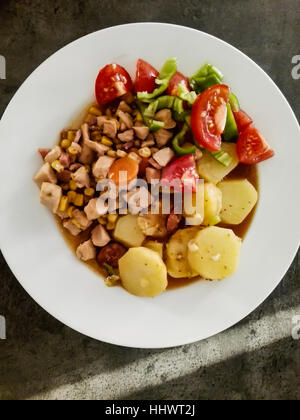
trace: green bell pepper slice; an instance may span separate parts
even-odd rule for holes
[[[166,95],[167,96],[162,96],[160,97],[156,100],[150,103],[146,109],[145,110],[144,115],[149,118],[153,118],[155,115],[158,110],[163,109],[169,108],[167,109],[173,109],[175,98],[176,97],[172,96]]]
[[[231,92],[229,99],[229,103],[233,112],[236,112],[240,110],[240,106],[238,98]]]
[[[152,93],[144,92],[138,92],[137,96],[141,101],[145,100],[154,99],[163,94],[166,90],[171,80],[177,71],[177,59],[175,58],[171,58],[166,61],[160,73],[158,78],[156,80],[156,84],[159,85]]]
[[[196,150],[196,146],[192,146],[187,148],[181,147],[184,143],[185,136],[187,132],[188,132],[190,128],[188,124],[186,123],[185,123],[180,133],[177,134],[173,140],[172,145],[173,143],[173,148],[175,152],[178,156],[182,156],[186,155],[195,154]]]
[[[178,97],[184,101],[185,101],[190,105],[192,106],[194,103],[197,97],[197,93],[193,91],[189,91],[186,86],[187,85],[182,84],[178,84]]]
[[[214,66],[208,63],[207,63],[202,66],[194,76],[190,79],[190,83],[192,88],[196,93],[200,93],[212,86],[216,84],[220,84],[222,81],[224,77],[222,73]]]
[[[237,139],[239,135],[239,133],[235,119],[230,103],[228,103],[227,106],[227,117],[226,124],[223,136],[224,140],[224,141],[231,142],[236,142]]]
[[[149,127],[150,131],[157,131],[160,129],[164,128],[164,123],[161,121],[154,120],[153,118],[150,118],[144,114],[147,108],[147,105],[139,101],[137,101],[137,105],[142,115],[144,123]]]

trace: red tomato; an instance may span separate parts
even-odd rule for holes
[[[179,84],[183,83],[187,88],[190,92],[191,90],[189,80],[182,74],[178,72],[173,76],[173,77],[170,82],[167,90],[166,93],[168,95],[178,96],[178,84]]]
[[[274,151],[270,147],[267,142],[264,138],[256,128],[252,126],[248,126],[240,135],[237,144],[237,152],[240,162],[246,164],[256,164],[263,161],[268,159],[274,156]]]
[[[238,130],[240,133],[247,127],[253,123],[253,120],[241,109],[235,112],[234,111],[234,115]]]
[[[159,72],[147,62],[141,59],[139,59],[137,63],[136,77],[135,84],[135,91],[138,92],[145,92],[152,93],[154,90],[156,86],[155,79],[159,76]]]
[[[195,159],[193,155],[186,155],[174,161],[167,166],[163,171],[162,175],[161,184],[164,186],[173,188],[175,192],[182,192],[185,185],[185,192],[196,192],[197,188],[197,181],[199,178],[198,172],[197,172]]]
[[[133,86],[131,78],[127,71],[122,67],[116,64],[110,64],[101,69],[97,78],[95,87],[96,95],[97,100],[100,105],[104,105],[125,94],[132,90]]]
[[[212,151],[219,151],[221,147],[221,135],[224,131],[226,123],[227,113],[227,107],[226,105],[229,100],[230,93],[230,89],[228,86],[219,84],[211,87],[204,91],[196,100],[193,106],[191,114],[191,126],[195,139],[200,146]]]

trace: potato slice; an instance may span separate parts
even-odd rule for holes
[[[137,247],[141,246],[144,241],[146,237],[141,230],[138,224],[138,216],[134,215],[127,215],[118,219],[114,233],[115,240],[119,242],[128,247]]]
[[[171,238],[167,246],[167,269],[170,276],[174,278],[190,278],[194,277],[198,275],[190,266],[188,262],[187,256],[188,252],[188,245],[191,240],[195,238],[195,237],[199,231],[199,228],[193,227],[192,228],[182,229],[177,231]]]
[[[221,280],[233,274],[237,269],[239,261],[241,245],[241,239],[236,236],[232,230],[218,227],[209,227],[202,230],[197,234],[195,239],[191,241],[188,246],[188,261],[193,270],[195,270],[200,276],[209,280]]]
[[[166,290],[168,284],[166,267],[163,261],[157,252],[156,252],[144,247],[137,248],[131,248],[119,261],[119,265],[120,275],[123,287],[130,293],[136,296],[145,297],[154,297],[162,293]]]
[[[222,194],[221,190],[211,183],[205,183],[204,188],[204,216],[203,225],[208,226],[213,226],[217,224],[221,221],[220,214],[222,207]]]
[[[166,216],[164,215],[158,214],[154,214],[148,213],[150,214],[140,214],[138,217],[138,225],[140,229],[145,236],[149,236],[154,238],[161,239],[167,236],[166,221]]]
[[[226,152],[231,156],[232,160],[231,164],[227,167],[226,167],[220,163],[214,158],[210,152],[203,150],[203,156],[198,162],[197,167],[200,177],[209,182],[216,184],[218,183],[234,169],[238,166],[239,162],[236,150],[236,144],[232,143],[228,143],[222,142],[222,151]]]
[[[164,249],[163,243],[162,243],[155,241],[147,241],[144,246],[147,248],[152,250],[158,253],[163,260],[163,247]]]
[[[237,225],[242,223],[250,213],[252,211],[258,200],[258,194],[255,188],[248,180],[244,179],[245,180],[232,180],[224,181],[218,184],[218,188],[222,191],[223,196],[222,201],[223,202],[222,207],[221,216],[222,222],[233,225]]]

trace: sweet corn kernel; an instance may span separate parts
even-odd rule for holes
[[[72,179],[69,183],[70,188],[72,191],[76,191],[77,189],[77,185],[75,181],[73,180]]]
[[[139,164],[140,164],[142,160],[143,159],[134,152],[132,152],[128,154],[128,157],[133,160],[134,160]]]
[[[108,107],[105,112],[105,115],[108,117],[112,117],[112,113],[110,109]]]
[[[70,147],[71,145],[71,140],[67,139],[65,139],[61,141],[61,147],[64,149],[66,149]]]
[[[70,155],[76,156],[79,152],[79,151],[76,147],[72,146],[70,146],[67,150]]]
[[[107,224],[107,220],[106,216],[102,216],[98,218],[98,223],[102,225],[106,225]]]
[[[70,206],[67,210],[67,213],[70,219],[71,218],[73,217],[73,210],[75,210],[75,207],[74,206]]]
[[[62,196],[61,200],[60,201],[59,207],[59,211],[64,212],[66,211],[68,206],[69,200],[67,196]]]
[[[95,190],[92,188],[87,188],[84,190],[84,194],[89,197],[93,197],[95,193]]]
[[[111,231],[115,229],[115,223],[109,223],[111,222],[107,223],[106,228],[107,230]]]
[[[126,157],[127,155],[127,153],[126,152],[122,150],[118,150],[117,153],[117,157],[122,158]]]
[[[90,107],[89,112],[89,113],[95,116],[100,116],[102,115],[102,111],[97,107],[94,106]]]
[[[71,218],[71,222],[78,228],[81,229],[82,228],[80,224],[77,220],[73,218],[72,220]]]
[[[72,142],[75,140],[76,134],[74,131],[68,131],[68,137],[67,135],[68,140],[70,140]]]
[[[141,115],[140,111],[137,111],[136,117],[136,121],[142,122],[143,120],[142,113]]]
[[[82,194],[76,194],[76,199],[75,197],[74,202],[75,206],[81,207],[82,205],[83,207],[84,201],[84,195]]]
[[[117,152],[113,150],[109,150],[107,153],[107,156],[114,158],[117,157]]]
[[[85,118],[84,122],[86,123],[90,123],[90,122],[94,116],[90,114],[88,114]]]
[[[67,195],[70,203],[76,204],[74,202],[75,200],[77,195],[75,191],[69,191]]]
[[[101,141],[102,137],[100,131],[94,131],[96,132],[92,132],[91,135],[91,139],[94,141]]]
[[[115,224],[118,218],[118,215],[116,214],[109,214],[107,218],[109,223],[111,223]]]
[[[51,166],[55,171],[60,172],[64,171],[64,166],[58,161],[60,160],[56,160],[52,162]]]
[[[103,135],[101,142],[103,145],[110,147],[114,144],[113,143],[108,137],[104,136]]]
[[[147,147],[143,147],[145,148],[142,148],[138,151],[139,155],[143,158],[150,158],[152,154],[150,149]]]
[[[64,191],[69,191],[70,187],[70,185],[68,184],[64,184],[61,186]]]

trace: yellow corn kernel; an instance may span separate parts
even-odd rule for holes
[[[64,184],[60,186],[63,187],[61,188],[65,191],[69,191],[70,187],[69,184]]]
[[[95,116],[100,116],[102,115],[102,111],[97,107],[96,106],[92,106],[91,108],[90,106],[89,113]]]
[[[143,158],[150,158],[152,154],[151,150],[147,147],[143,147],[145,148],[142,148],[138,151],[139,155]]]
[[[102,225],[106,225],[107,224],[107,220],[106,216],[102,216],[98,218],[98,223]]]
[[[70,206],[67,210],[67,213],[70,219],[71,218],[73,217],[73,210],[75,210],[75,207],[74,206]]]
[[[71,218],[71,222],[78,228],[81,229],[82,228],[80,224],[77,220],[73,218],[72,220]]]
[[[79,152],[77,148],[73,146],[70,146],[67,150],[70,155],[76,156]]]
[[[109,150],[107,153],[107,156],[114,158],[117,157],[117,152],[113,150]]]
[[[113,143],[108,137],[104,136],[102,136],[102,138],[101,143],[106,146],[110,147],[114,144]]]
[[[61,147],[64,149],[66,149],[70,147],[72,142],[70,141],[72,140],[66,139],[65,139],[61,141]]]
[[[64,212],[66,211],[68,206],[69,200],[67,196],[62,196],[61,200],[60,201],[59,207],[59,211]]]
[[[64,171],[64,166],[58,161],[60,160],[57,160],[53,161],[51,165],[54,170],[58,172],[60,172]]]
[[[136,161],[139,165],[140,164],[142,160],[143,159],[134,152],[132,152],[128,154],[128,158],[129,158]]]
[[[137,111],[136,116],[136,121],[142,122],[143,120],[142,114],[139,112],[141,111]]]
[[[84,201],[84,195],[82,194],[76,194],[76,199],[75,197],[74,202],[75,206],[81,207],[82,205],[83,207]]]
[[[72,179],[69,183],[69,186],[72,191],[76,191],[77,189],[77,185],[75,181],[73,180]]]
[[[69,191],[67,195],[69,200],[69,203],[71,203],[75,204],[75,200],[77,195],[75,191]]]
[[[96,132],[92,132],[91,135],[91,139],[94,141],[101,141],[102,137],[100,131],[94,131]]]
[[[122,150],[118,150],[117,153],[117,157],[122,158],[126,157],[127,155],[127,153],[126,152]]]
[[[90,114],[86,114],[88,115],[86,116],[84,122],[86,123],[90,123],[90,122],[94,116]]]
[[[116,224],[114,223],[109,223],[111,222],[107,223],[106,228],[107,230],[111,231],[115,229]]]
[[[110,109],[108,107],[105,112],[105,115],[108,117],[112,117],[112,113]]]
[[[84,190],[84,194],[89,197],[93,197],[95,193],[95,192],[94,188],[87,188]]]
[[[109,214],[107,218],[109,223],[111,223],[115,224],[118,218],[118,214]]]
[[[72,131],[68,131],[68,136],[67,134],[68,141],[69,139],[72,143],[74,141],[76,136],[76,132]]]

